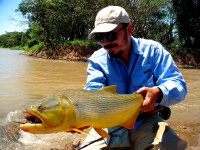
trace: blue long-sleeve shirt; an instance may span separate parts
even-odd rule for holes
[[[95,90],[100,88],[104,86],[113,85],[117,85],[117,94],[130,94],[144,86],[149,87],[158,86],[163,93],[163,97],[159,105],[168,106],[178,103],[184,99],[186,95],[187,91],[187,87],[184,79],[178,68],[172,58],[170,54],[166,51],[162,45],[155,41],[143,39],[139,39],[131,37],[132,46],[131,47],[130,56],[128,65],[118,58],[110,57],[106,50],[102,48],[94,53],[88,60],[87,77],[87,82],[84,89],[91,90]],[[135,126],[141,124],[136,122]]]

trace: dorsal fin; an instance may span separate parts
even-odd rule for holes
[[[106,86],[102,88],[98,89],[101,90],[106,91],[111,93],[116,94],[116,85],[112,85],[110,86]]]

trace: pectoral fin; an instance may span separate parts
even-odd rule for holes
[[[100,128],[94,128],[94,129],[101,137],[106,138],[106,137],[109,138],[110,137],[107,132]]]

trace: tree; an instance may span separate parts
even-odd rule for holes
[[[128,6],[126,6],[126,9],[130,15],[130,17],[131,17],[134,29],[133,34],[135,37],[148,38],[152,38],[156,40],[160,39],[160,36],[167,31],[166,30],[163,26],[166,26],[165,20],[164,20],[166,16],[165,14],[166,10],[164,9],[163,9],[168,2],[168,0],[153,0],[149,1],[145,0],[135,0],[130,2]]]
[[[51,40],[57,41],[69,39],[72,40],[75,38],[79,39],[84,38],[87,33],[88,27],[88,23],[89,25],[91,21],[91,17],[93,13],[92,11],[88,11],[91,4],[95,4],[95,2],[90,0],[91,1],[77,0],[71,0],[73,1],[65,0],[23,0],[22,3],[21,2],[17,11],[20,11],[27,18],[28,18],[30,24],[32,23],[36,23],[42,27],[43,28],[43,32],[46,45],[47,45],[53,41]],[[90,5],[87,4],[90,3]]]
[[[173,0],[173,6],[176,13],[176,22],[179,38],[183,46],[187,47],[191,47],[200,48],[200,8],[200,4],[199,0]]]
[[[149,38],[153,39],[158,40],[164,43],[172,43],[173,39],[172,31],[174,26],[174,22],[172,18],[169,17],[171,13],[167,13],[171,9],[170,0],[153,0],[149,1],[145,0],[96,0],[98,1],[90,0],[27,0],[23,0],[20,4],[18,10],[29,20],[29,24],[36,24],[41,27],[46,45],[50,43],[59,43],[63,41],[77,39],[87,39],[88,34],[94,27],[95,16],[99,10],[109,5],[117,5],[121,6],[125,8],[129,14],[134,27],[133,36],[138,37],[145,38]],[[172,22],[166,20],[170,18]]]
[[[21,44],[23,34],[25,33],[22,32],[8,32],[0,36],[0,46],[6,47],[8,48],[16,46]]]
[[[31,24],[30,23],[29,28],[26,32],[22,37],[22,44],[23,46],[27,45],[29,48],[40,43],[40,42],[44,41],[43,33],[43,29],[37,24]]]

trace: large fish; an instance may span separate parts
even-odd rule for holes
[[[131,94],[116,94],[116,86],[108,86],[97,90],[67,90],[59,92],[52,96],[43,99],[35,105],[33,105],[27,110],[22,111],[26,114],[26,118],[31,121],[29,123],[21,124],[20,128],[24,131],[32,133],[53,133],[65,131],[76,131],[84,133],[85,132],[79,129],[84,127],[89,126],[93,127],[102,137],[108,137],[108,134],[101,128],[108,128],[120,125],[126,128],[133,128],[137,117],[140,111],[140,107],[143,101],[143,95],[135,93]]]

